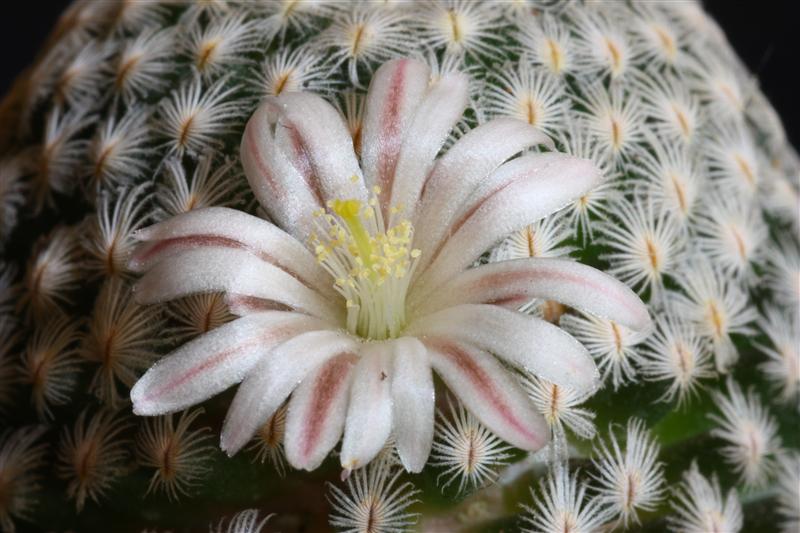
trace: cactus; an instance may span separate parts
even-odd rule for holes
[[[379,2],[313,0],[77,2],[64,13],[35,63],[17,81],[0,108],[0,525],[4,531],[554,531],[796,531],[800,524],[800,202],[800,163],[775,113],[714,23],[694,1],[606,2],[544,0]]]

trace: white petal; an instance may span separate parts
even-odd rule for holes
[[[238,319],[215,329],[185,344],[156,363],[138,380],[131,391],[134,412],[139,415],[157,415],[180,410],[199,403],[241,381],[254,365],[275,346],[290,338],[308,330],[323,327],[319,320],[295,313],[279,312],[269,312]]]
[[[395,172],[397,177],[394,181],[391,193],[390,205],[405,208],[398,216],[404,218],[413,218],[423,185],[434,164],[437,155],[447,138],[450,131],[459,120],[468,102],[468,77],[460,72],[443,76],[430,90],[419,106],[401,147]]]
[[[420,341],[412,337],[404,337],[394,341],[393,368],[391,391],[393,406],[394,432],[398,453],[405,469],[410,472],[420,472],[424,466],[430,453],[433,439],[435,398],[431,368],[426,348]]]
[[[525,156],[511,161],[500,167],[465,206],[448,229],[449,238],[439,251],[434,251],[428,261],[433,261],[427,271],[422,274],[412,290],[429,291],[470,265],[493,244],[509,234],[565,206],[591,189],[600,180],[600,175],[591,161],[554,153]],[[416,228],[424,233],[425,228]]]
[[[432,366],[451,390],[455,393],[470,412],[500,438],[519,448],[532,451],[538,450],[548,442],[550,432],[546,422],[514,379],[490,353],[441,337],[429,337],[424,342],[429,351]]]
[[[371,186],[378,185],[381,189],[381,202],[385,212],[392,189],[398,156],[409,125],[415,114],[417,108],[428,88],[430,73],[429,67],[420,61],[406,58],[385,62],[373,75],[368,92],[362,134],[362,166],[364,170],[366,183]]]
[[[354,371],[340,460],[342,467],[347,470],[353,470],[367,464],[378,454],[386,442],[392,430],[392,411],[391,384],[393,341],[365,344],[362,348],[359,361]]]
[[[552,142],[545,134],[523,121],[509,118],[498,118],[477,127],[469,132],[451,147],[437,162],[424,187],[420,212],[415,227],[425,229],[416,235],[414,246],[422,251],[423,257],[435,249],[444,236],[450,221],[462,205],[474,191],[476,186],[483,181],[505,161],[529,147],[541,144],[552,147]]]
[[[307,376],[293,394],[288,406],[285,439],[285,451],[288,462],[294,467],[300,469],[313,470],[322,462],[341,437],[344,426],[352,376],[352,371],[357,357],[351,354],[343,354],[329,360]]]
[[[187,251],[177,256],[164,259],[153,267],[134,287],[134,295],[138,303],[153,303],[166,301],[195,293],[224,292],[271,300],[334,322],[339,323],[342,307],[337,302],[329,300],[279,268],[263,261],[244,250],[219,248],[201,248]]]
[[[242,138],[240,153],[242,164],[250,186],[260,203],[273,220],[288,232],[301,240],[307,239],[313,230],[313,212],[324,205],[313,183],[309,183],[291,163],[288,158],[276,145],[274,132],[280,111],[270,102],[264,102],[257,109],[249,120]]]
[[[271,223],[238,210],[222,207],[210,207],[186,212],[136,232],[136,238],[144,242],[138,247],[129,263],[129,268],[136,272],[144,272],[161,260],[198,247],[235,248],[246,250],[267,262],[278,266],[306,284],[323,293],[333,294],[330,276],[320,266],[313,255],[301,242]]]
[[[334,331],[327,330],[304,333],[280,345],[260,360],[241,384],[235,396],[224,423],[221,438],[221,449],[231,456],[244,446],[261,426],[270,418],[297,386],[308,374],[334,356],[345,353],[354,353],[357,348],[357,342],[348,335]]]
[[[366,200],[367,196],[360,167],[354,151],[352,138],[341,115],[334,107],[319,96],[311,93],[297,92],[286,92],[277,97],[271,97],[266,100],[271,101],[279,113],[275,134],[276,143],[282,147],[284,154],[303,175],[309,176],[317,186],[324,201],[341,198]]]
[[[437,292],[437,298],[423,298],[414,312],[414,316],[422,316],[445,308],[468,303],[482,303],[501,304],[517,307],[534,299],[554,300],[605,319],[612,320],[634,330],[646,331],[652,326],[646,306],[629,287],[599,270],[573,261],[548,258],[529,258],[488,264],[467,270],[446,283]]]
[[[432,335],[444,337],[471,344],[488,351],[515,366],[558,385],[570,388],[577,392],[590,392],[595,390],[599,383],[599,376],[595,363],[585,348],[575,339],[559,328],[540,319],[493,305],[466,304],[444,310],[421,318],[406,329],[408,333],[418,336]]]

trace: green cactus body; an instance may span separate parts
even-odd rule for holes
[[[78,1],[63,15],[38,60],[18,81],[0,108],[0,525],[4,531],[796,531],[800,526],[799,160],[756,82],[734,55],[720,28],[693,2],[488,1]],[[243,344],[286,348],[298,332],[320,329],[313,309],[342,315],[341,328],[320,333],[313,347],[341,346],[333,360],[304,356],[285,368],[291,381],[264,421],[235,437],[229,427],[252,366],[192,387],[192,396],[152,401],[166,355],[217,349],[237,335]],[[273,238],[273,221],[311,252],[286,243],[287,255],[267,258],[277,272],[242,294],[198,281],[191,295],[174,288],[183,277],[202,277],[214,255],[192,247],[240,248],[241,266],[256,260],[255,235],[230,234],[223,238],[212,221],[193,234],[181,234],[180,221],[215,212],[220,226],[259,228],[258,238]],[[538,189],[521,189],[534,202],[556,202],[524,226],[489,201],[477,203],[503,169],[552,160],[564,177]],[[389,110],[381,73],[408,68],[409,85],[422,79],[416,139],[377,140],[371,108]],[[503,302],[496,284],[471,284],[469,271],[507,273],[505,265],[558,265],[556,270],[613,291],[596,295],[547,286],[547,269]],[[349,407],[342,444],[326,418],[316,421],[330,445],[298,454],[296,425],[313,416],[318,396],[306,390],[331,379],[325,397]],[[299,178],[258,189],[257,159],[277,146]],[[433,394],[414,400],[414,390],[435,390],[435,428],[430,436],[391,409],[428,410],[433,425]],[[478,361],[487,389],[465,393],[470,377],[446,361]],[[286,222],[318,200],[320,223],[310,231]],[[564,371],[569,349],[584,354],[597,374]],[[468,187],[462,183],[487,154],[509,152]],[[463,249],[476,252],[458,276],[440,265]],[[480,337],[479,304],[493,308],[495,338]],[[355,190],[363,178],[374,198],[328,193],[328,172],[341,190]],[[643,317],[625,322],[612,300],[647,306]],[[353,408],[368,388],[390,387],[379,404]],[[304,145],[304,126],[347,149]],[[552,345],[565,350],[541,355],[535,372],[518,362]],[[421,151],[404,157],[403,144],[374,155],[375,143],[403,142]],[[458,164],[448,188],[434,189],[440,169]],[[171,240],[187,239],[186,249],[152,260]],[[576,180],[597,177],[565,201],[573,167]],[[348,155],[355,163],[352,189],[338,166]],[[403,190],[415,172],[426,178],[418,195]],[[323,285],[305,274],[323,270],[334,275]],[[386,346],[405,346],[400,367]],[[431,374],[425,353],[439,353]],[[358,435],[349,429],[356,417],[365,426]]]

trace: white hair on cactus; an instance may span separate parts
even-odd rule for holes
[[[592,463],[597,471],[593,476],[597,483],[597,498],[601,504],[607,505],[619,524],[626,528],[631,522],[639,523],[638,512],[652,512],[665,495],[665,483],[663,463],[658,462],[660,447],[657,441],[650,433],[641,419],[632,418],[627,423],[624,450],[612,430],[608,444],[601,440],[597,445]]]
[[[640,101],[635,95],[626,92],[623,84],[614,84],[608,88],[602,83],[597,82],[584,89],[582,95],[574,97],[575,102],[585,108],[577,113],[585,121],[585,125],[608,158],[618,165],[624,160],[631,158],[642,149],[638,146],[642,139],[645,116]]]
[[[681,63],[685,53],[683,49],[685,35],[677,31],[675,26],[660,11],[655,3],[640,3],[632,5],[634,13],[630,31],[634,37],[639,54],[635,60],[648,64],[675,66]]]
[[[525,11],[521,16],[516,37],[520,44],[518,49],[528,55],[532,63],[542,66],[553,75],[562,76],[575,70],[576,45],[567,26],[560,22],[557,17],[545,13],[535,16]]]
[[[522,120],[550,135],[557,133],[563,126],[565,120],[566,102],[563,82],[542,69],[529,64],[530,59],[523,55],[516,65],[506,64],[504,68],[493,75],[493,79],[487,84],[485,109],[490,116],[507,116]]]
[[[749,326],[758,316],[756,312],[749,304],[748,295],[736,281],[726,277],[711,262],[699,255],[695,255],[679,271],[675,277],[682,289],[683,293],[669,292],[667,300],[676,306],[675,311],[693,323],[698,334],[711,341],[717,372],[727,373],[738,359],[738,352],[731,339],[732,334],[750,335],[754,330]]]
[[[589,352],[596,360],[603,382],[611,382],[615,390],[627,383],[638,381],[636,367],[641,363],[641,353],[637,346],[646,339],[647,332],[632,330],[614,321],[589,315],[562,315],[560,325],[586,346]]]
[[[768,230],[758,206],[748,198],[743,198],[736,195],[726,195],[721,188],[712,200],[705,201],[693,227],[697,234],[695,241],[701,253],[718,266],[725,276],[743,280],[754,283],[753,265],[762,261],[763,245],[768,239]]]
[[[55,107],[49,111],[45,120],[45,128],[41,143],[36,149],[34,160],[37,166],[33,179],[32,187],[35,200],[33,207],[35,213],[41,212],[42,207],[53,202],[53,193],[68,193],[74,190],[83,160],[88,141],[78,136],[95,118],[84,115],[74,110],[65,112],[59,107]]]
[[[31,387],[31,401],[40,419],[47,420],[53,418],[52,407],[65,405],[72,401],[79,375],[81,362],[78,357],[77,345],[80,323],[65,316],[55,315],[36,328],[28,342],[22,355],[21,377],[23,382]]]
[[[266,524],[275,514],[270,514],[266,515],[262,518],[258,509],[248,509],[239,512],[231,517],[226,526],[224,517],[216,526],[209,526],[210,533],[261,533]]]
[[[130,289],[119,278],[112,278],[104,284],[97,298],[87,331],[82,338],[79,355],[96,367],[90,386],[91,391],[111,407],[116,407],[123,400],[123,396],[138,378],[140,371],[150,366],[156,357],[153,344],[155,332],[159,330],[160,321],[156,312],[144,309],[133,301]],[[126,388],[126,392],[121,394],[119,382]]]
[[[634,87],[634,92],[644,100],[644,111],[655,123],[653,128],[658,135],[668,141],[663,143],[665,147],[672,147],[672,142],[677,141],[684,146],[690,146],[698,141],[699,130],[703,124],[704,118],[701,113],[698,100],[689,90],[680,78],[666,72],[656,74],[650,69],[643,71],[637,71],[633,79]]]
[[[18,302],[26,311],[27,315],[36,318],[44,318],[48,313],[72,302],[72,292],[79,287],[81,276],[80,264],[81,250],[79,245],[76,227],[59,226],[49,234],[39,239],[34,248],[34,252],[26,270],[22,285],[22,294]]]
[[[262,46],[264,39],[264,22],[260,19],[248,19],[245,13],[240,12],[212,19],[209,24],[204,27],[200,25],[195,25],[185,33],[180,45],[185,55],[191,60],[193,68],[204,78],[208,79],[229,69],[247,62],[247,54],[256,51]]]
[[[89,408],[82,411],[72,427],[68,425],[62,428],[58,448],[57,463],[55,469],[56,475],[67,483],[67,498],[74,499],[77,511],[81,512],[88,498],[97,504],[120,480],[129,460],[130,440],[124,438],[123,433],[130,425],[126,418],[111,410],[102,409],[89,416]]]
[[[767,261],[764,278],[764,285],[770,289],[776,302],[790,310],[797,310],[800,305],[800,246],[788,238],[783,238],[776,242],[770,243],[765,254]]]
[[[148,194],[149,184],[145,183],[138,186],[120,191],[116,197],[108,193],[101,196],[97,212],[89,221],[88,230],[82,237],[82,244],[88,255],[86,267],[93,272],[106,277],[123,276],[127,274],[127,260],[137,243],[134,234],[149,218]]]
[[[241,191],[244,181],[233,160],[226,160],[216,165],[211,155],[202,155],[197,160],[190,178],[183,164],[178,158],[169,158],[164,165],[164,181],[157,184],[156,195],[159,211],[159,218],[178,215],[192,210],[215,206],[225,206],[234,205],[241,202]]]
[[[149,469],[154,469],[146,493],[162,492],[166,493],[170,501],[177,501],[180,496],[188,496],[202,484],[205,477],[210,473],[213,448],[210,444],[209,428],[190,429],[191,424],[204,412],[202,408],[184,411],[175,424],[173,415],[147,418],[138,430],[136,441],[136,451],[139,464]]]
[[[186,151],[191,154],[201,154],[206,148],[219,146],[221,136],[232,131],[234,125],[242,115],[243,107],[241,101],[234,100],[231,96],[238,90],[238,86],[230,86],[224,76],[206,88],[201,78],[196,78],[183,85],[159,104],[158,119],[155,127],[166,139],[165,143],[171,154],[183,155]]]
[[[432,455],[430,463],[432,467],[444,469],[437,477],[437,485],[444,478],[441,489],[445,490],[453,481],[458,480],[458,494],[470,489],[474,490],[487,485],[497,479],[497,469],[507,464],[510,457],[510,447],[506,445],[484,426],[460,404],[449,400],[450,417],[439,412]]]
[[[619,18],[622,14],[615,4],[607,4],[601,8],[581,10],[574,8],[570,10],[570,17],[574,19],[577,31],[575,35],[578,47],[578,53],[575,62],[575,70],[585,74],[589,79],[608,75],[613,80],[623,79],[633,71],[632,66],[637,59],[639,52],[634,42],[632,42],[624,28],[620,27]]]
[[[0,503],[0,527],[5,531],[12,532],[16,531],[14,519],[30,520],[34,519],[38,501],[38,497],[44,476],[42,470],[47,458],[47,445],[41,438],[45,431],[45,426],[26,426],[13,430],[7,427],[0,436],[0,492],[5,496]]]
[[[778,434],[778,424],[765,408],[753,389],[748,389],[746,395],[732,378],[728,377],[726,385],[727,393],[718,390],[713,393],[713,399],[719,413],[709,414],[709,418],[718,425],[711,431],[711,435],[723,441],[725,445],[719,450],[725,460],[740,477],[741,481],[748,487],[763,487],[769,476],[774,473],[776,454],[781,450],[781,440]]]
[[[777,512],[782,517],[781,529],[782,533],[792,533],[800,529],[800,454],[796,451],[785,451],[778,456],[778,464],[776,469],[777,477],[778,494],[777,498],[778,502]]]
[[[677,222],[663,207],[654,205],[654,199],[636,195],[632,202],[624,200],[615,204],[612,218],[602,224],[602,236],[597,239],[602,244],[609,247],[610,251],[603,257],[611,263],[610,273],[641,293],[650,292],[651,300],[660,298],[664,285],[665,276],[674,274],[684,254],[685,239]]]
[[[577,157],[592,161],[598,169],[603,180],[599,185],[573,202],[568,209],[570,223],[576,234],[584,245],[592,239],[597,220],[602,220],[608,217],[610,206],[614,204],[621,195],[617,189],[615,181],[619,176],[612,171],[611,164],[600,143],[596,140],[577,123],[570,123],[557,137],[559,143],[565,152]]]
[[[714,183],[724,190],[738,191],[745,196],[752,196],[762,181],[756,155],[755,146],[748,132],[739,123],[727,124],[714,123],[705,134],[707,138],[702,141],[709,168],[708,174]]]
[[[598,498],[587,494],[588,483],[578,480],[578,472],[570,473],[566,465],[557,465],[549,474],[546,479],[541,479],[539,494],[533,494],[534,501],[532,506],[522,505],[524,511],[523,520],[525,525],[524,532],[529,533],[587,533],[602,530],[608,518],[607,513]]]
[[[78,53],[74,55],[54,82],[53,91],[56,104],[85,112],[98,106],[100,96],[99,92],[109,75],[107,64],[114,51],[111,42],[89,41]]]
[[[405,531],[416,522],[416,514],[408,512],[408,507],[415,503],[418,492],[410,482],[397,483],[402,470],[394,467],[388,459],[383,458],[352,473],[347,479],[347,492],[329,483],[331,493],[329,500],[333,508],[333,512],[330,518],[330,525],[342,531],[357,532],[379,531],[390,533]]]
[[[635,167],[635,172],[641,175],[646,181],[645,196],[652,199],[653,204],[681,223],[682,230],[686,230],[695,217],[700,203],[704,174],[699,170],[697,160],[686,147],[670,142],[665,142],[653,136],[649,136],[649,150],[642,150]]]
[[[331,79],[324,75],[329,71],[322,56],[309,47],[301,47],[293,50],[289,49],[280,50],[273,54],[267,55],[261,63],[259,69],[253,71],[252,81],[254,90],[262,97],[271,96],[277,96],[285,92],[293,92],[306,90],[323,92],[331,88]]]
[[[114,89],[122,98],[125,103],[130,104],[151,94],[160,92],[166,89],[168,85],[168,76],[177,66],[175,50],[176,40],[174,28],[159,29],[152,27],[125,41],[121,49],[112,73]]]
[[[402,10],[389,9],[368,3],[351,10],[341,11],[334,16],[333,21],[310,45],[314,49],[330,63],[330,68],[335,69],[346,63],[349,81],[355,86],[361,86],[358,71],[360,65],[384,61],[393,57],[401,56],[409,52],[410,42],[405,24],[409,14]]]
[[[767,360],[758,366],[769,381],[779,393],[779,399],[784,402],[793,404],[800,413],[800,318],[796,312],[786,312],[770,306],[758,322],[760,329],[766,334],[769,341],[768,346],[760,343],[755,345],[767,356]]]
[[[667,381],[668,387],[660,399],[662,401],[673,401],[677,395],[678,406],[682,405],[692,397],[702,385],[699,380],[715,376],[711,355],[704,340],[696,333],[692,324],[684,320],[673,310],[667,308],[656,321],[656,329],[646,340],[640,361],[641,371],[645,379],[655,381]]]
[[[540,412],[545,418],[555,435],[563,439],[566,428],[582,438],[589,439],[595,438],[596,430],[594,423],[595,413],[585,408],[579,407],[592,395],[582,392],[577,392],[565,387],[561,387],[535,376],[525,375],[522,381],[525,391],[533,400]]]
[[[177,341],[186,342],[198,336],[206,333],[236,318],[230,312],[223,294],[218,292],[202,294],[191,295],[170,303],[166,310],[167,315],[177,324],[169,329],[170,336]]]
[[[421,38],[427,48],[443,48],[449,54],[468,55],[474,58],[482,56],[498,58],[497,31],[501,22],[498,18],[499,13],[489,5],[463,0],[435,0],[426,5],[425,9],[415,13],[416,19],[420,26]]]
[[[689,469],[682,474],[682,482],[675,494],[675,498],[671,503],[675,513],[667,518],[668,524],[671,531],[686,533],[706,533],[712,531],[731,533],[738,533],[743,527],[743,513],[736,490],[731,488],[724,498],[717,477],[713,475],[710,481],[702,475],[695,460]]]
[[[149,117],[147,111],[139,106],[133,106],[119,119],[112,115],[98,127],[89,146],[89,161],[86,172],[94,186],[87,188],[87,197],[94,198],[100,189],[131,184],[150,170],[147,159],[152,150],[148,136],[150,129],[147,121]]]

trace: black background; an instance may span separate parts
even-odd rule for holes
[[[800,3],[793,1],[763,0],[759,1],[729,0],[704,1],[705,7],[719,23],[740,56],[759,79],[763,90],[781,116],[790,139],[795,147],[800,146],[800,88],[797,84],[799,63],[798,59],[800,28],[797,23],[800,18]],[[3,5],[3,15],[0,19],[0,95],[5,93],[16,76],[32,59],[62,10],[69,3],[63,0],[11,0]]]

